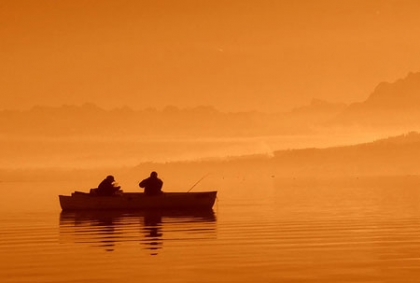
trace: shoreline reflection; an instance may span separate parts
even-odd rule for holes
[[[109,252],[113,251],[119,246],[127,244],[139,243],[144,249],[148,250],[150,255],[157,255],[159,251],[163,248],[163,243],[173,241],[182,241],[206,239],[214,239],[216,236],[216,217],[212,209],[209,211],[93,211],[61,212],[59,221],[60,231],[60,242],[65,243],[71,242],[77,244],[88,244],[89,246],[100,247]]]

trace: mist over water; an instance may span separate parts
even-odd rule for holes
[[[3,282],[139,282],[178,282],[364,282],[415,282],[420,275],[419,253],[420,219],[420,180],[412,159],[417,152],[419,134],[414,133],[372,144],[333,148],[275,151],[281,149],[349,142],[348,135],[337,138],[315,136],[190,139],[70,139],[55,139],[49,138],[3,141],[4,145],[0,187],[3,193],[0,203],[2,230],[0,237],[0,277]],[[81,191],[87,192],[109,174],[113,174],[125,192],[139,192],[138,181],[149,175],[155,169],[164,182],[163,191],[186,191],[193,187],[194,191],[218,190],[218,197],[212,212],[205,214],[170,212],[63,213],[59,207],[58,195]]]
[[[0,275],[2,282],[139,282],[209,282],[333,282],[416,282],[420,273],[419,254],[420,218],[419,193],[420,179],[415,177],[349,178],[322,180],[316,178],[284,179],[269,176],[257,178],[246,176],[229,175],[222,178],[212,175],[195,189],[200,190],[218,189],[219,195],[212,212],[203,214],[130,212],[102,213],[89,212],[69,213],[60,212],[57,195],[89,186],[89,182],[76,178],[67,181],[19,182],[1,182],[0,188],[4,194],[0,201],[2,232],[0,236],[1,260]],[[189,176],[178,176],[177,180],[171,177],[176,168],[172,168],[163,176],[167,190],[174,183],[189,183]]]
[[[0,163],[0,169],[63,168],[83,168],[87,169],[100,168],[130,167],[146,162],[168,162],[201,160],[205,159],[234,157],[250,155],[264,155],[271,156],[277,150],[335,146],[348,144],[356,142],[366,142],[381,136],[377,133],[365,133],[356,138],[350,134],[341,133],[334,135],[304,135],[216,138],[170,138],[148,137],[75,137],[60,138],[44,137],[0,137],[0,152],[2,156]]]

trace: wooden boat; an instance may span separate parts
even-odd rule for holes
[[[76,191],[69,196],[59,195],[60,204],[63,211],[76,210],[116,210],[120,209],[133,210],[173,209],[188,210],[207,210],[212,208],[216,199],[217,191],[199,192],[164,192],[158,195],[147,195],[143,193],[131,192],[124,192],[116,195],[108,196],[100,196],[82,192]]]

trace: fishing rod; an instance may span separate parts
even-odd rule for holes
[[[188,193],[189,192],[199,183],[206,177],[211,174],[209,173],[205,175],[196,182],[187,192]]]

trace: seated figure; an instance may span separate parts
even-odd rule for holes
[[[143,180],[139,183],[139,187],[144,188],[144,193],[148,195],[157,195],[162,193],[161,189],[163,185],[163,182],[157,177],[158,175],[155,171],[151,172],[150,177]]]
[[[114,177],[111,175],[109,175],[99,184],[97,189],[96,191],[98,195],[113,195],[117,192],[120,191],[120,186],[116,186]]]

